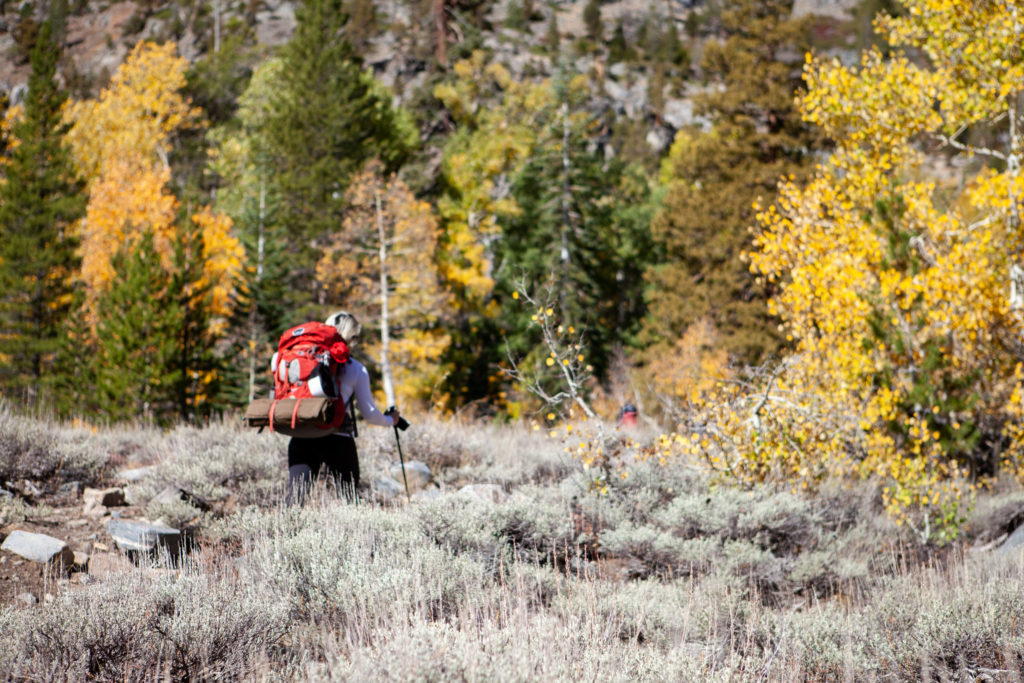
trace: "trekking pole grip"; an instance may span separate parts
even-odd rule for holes
[[[396,429],[399,429],[403,431],[407,430],[410,425],[410,423],[400,416],[398,423],[394,425]],[[385,412],[384,414],[389,416],[396,410],[395,406],[390,406]]]

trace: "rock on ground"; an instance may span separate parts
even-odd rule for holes
[[[463,487],[459,490],[459,494],[474,497],[487,502],[496,503],[501,503],[507,500],[508,496],[500,486],[495,484],[471,484]]]
[[[101,515],[105,513],[107,508],[127,505],[124,488],[116,488],[105,489],[85,488],[82,495],[84,504],[83,507],[83,514],[88,515]]]
[[[1024,524],[1016,528],[998,547],[999,554],[1008,554],[1019,553],[1024,546]]]
[[[0,546],[0,550],[11,552],[31,561],[69,568],[74,564],[74,553],[64,541],[47,535],[16,530],[11,532]]]
[[[388,502],[401,495],[404,495],[404,487],[401,483],[390,477],[382,475],[374,479],[371,485],[371,489],[378,498],[384,502]]]
[[[431,475],[430,469],[425,463],[418,461],[410,461],[405,463],[405,477],[408,482],[410,492],[417,491],[426,488],[430,481]],[[403,479],[402,463],[396,462],[391,465],[389,472],[390,477],[396,481],[401,483]]]
[[[136,520],[120,519],[111,519],[106,526],[107,533],[113,538],[118,548],[125,552],[151,552],[160,547],[166,548],[172,556],[177,555],[181,541],[181,534],[179,530],[163,525]]]

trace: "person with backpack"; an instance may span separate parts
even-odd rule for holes
[[[347,361],[340,366],[334,379],[336,395],[345,402],[346,416],[340,426],[328,436],[315,438],[291,437],[288,447],[289,476],[287,504],[303,503],[314,477],[331,477],[339,490],[345,490],[347,495],[354,495],[359,482],[359,465],[355,439],[357,434],[353,404],[357,405],[364,419],[371,424],[387,427],[399,426],[401,420],[398,410],[394,409],[385,414],[378,410],[373,400],[368,370],[358,361],[350,356]],[[333,326],[349,349],[355,344],[362,328],[355,316],[343,310],[326,317],[325,324]]]

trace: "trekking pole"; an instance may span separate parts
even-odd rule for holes
[[[404,458],[402,452],[400,443],[399,430],[405,430],[409,427],[409,423],[403,418],[399,416],[399,422],[393,427],[396,440],[396,444],[400,460],[404,483],[407,495],[407,501],[411,503],[411,496],[408,485],[404,463]],[[395,411],[395,406],[390,406],[384,415],[389,415]]]

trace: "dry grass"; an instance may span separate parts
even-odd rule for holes
[[[5,423],[0,435],[21,477],[38,471],[55,483],[63,472],[89,472],[100,481],[119,463],[100,457],[109,444],[159,466],[153,489],[173,481],[216,503],[198,521],[199,548],[181,568],[157,564],[109,576],[93,584],[60,590],[49,605],[0,611],[0,671],[9,680],[488,680],[1019,680],[1024,660],[1024,556],[968,549],[972,539],[985,540],[1017,510],[1022,494],[1014,485],[980,498],[970,538],[945,549],[921,546],[882,516],[872,488],[827,491],[813,499],[767,488],[741,491],[711,486],[697,469],[638,464],[604,496],[587,490],[577,463],[566,459],[558,442],[516,427],[426,421],[402,435],[406,458],[426,460],[446,493],[465,483],[498,483],[511,493],[501,505],[456,495],[394,508],[346,502],[321,489],[304,508],[282,508],[284,439],[242,432],[230,425],[156,433],[63,431],[26,420]],[[365,427],[360,443],[366,476],[385,470],[394,457],[392,433]],[[19,447],[42,434],[65,458],[60,470],[38,449]]]

